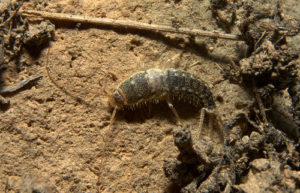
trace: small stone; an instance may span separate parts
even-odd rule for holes
[[[244,136],[242,139],[243,144],[245,144],[245,145],[249,143],[249,137],[248,136]]]
[[[46,43],[47,42],[52,39],[53,39],[54,35],[55,26],[51,22],[47,20],[48,21],[44,21],[39,24],[31,25],[30,24],[29,29],[25,34],[24,39],[24,43],[29,46],[39,46]]]
[[[10,101],[9,100],[5,98],[0,95],[0,105],[1,109],[3,107],[9,106],[10,105]]]
[[[260,151],[258,150],[262,147],[264,138],[262,135],[257,132],[253,131],[250,135],[250,148],[251,150]]]
[[[191,134],[189,129],[185,127],[181,128],[181,127],[174,129],[173,134],[174,138],[174,142],[175,144],[182,153],[193,153],[192,145]]]
[[[264,158],[259,158],[261,159],[256,159],[251,162],[250,165],[252,168],[253,169],[257,170],[258,171],[263,171],[267,170],[270,166],[270,164],[268,160]]]

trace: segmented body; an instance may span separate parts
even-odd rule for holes
[[[209,88],[206,83],[194,75],[188,72],[180,70],[172,69],[167,69],[163,70],[157,69],[150,69],[146,71],[139,72],[133,75],[126,80],[120,83],[113,93],[111,100],[111,106],[119,108],[117,109],[136,106],[144,103],[161,100],[170,100],[174,99],[186,101],[199,108],[204,107],[208,109],[214,109],[215,105],[212,94]]]

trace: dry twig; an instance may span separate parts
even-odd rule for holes
[[[79,23],[91,24],[96,25],[105,25],[107,26],[129,28],[133,29],[146,30],[158,32],[167,32],[184,34],[198,36],[203,36],[213,38],[219,38],[226,39],[230,40],[243,41],[242,37],[239,35],[219,33],[220,32],[211,32],[198,29],[194,29],[183,27],[175,27],[163,25],[151,24],[132,21],[117,20],[106,18],[100,18],[84,16],[75,15],[59,13],[53,13],[41,11],[27,10],[20,10],[19,12],[22,16],[27,17],[41,17],[45,19],[60,21]]]
[[[14,18],[17,13],[17,11],[14,11],[9,17],[9,18],[2,23],[0,24],[0,28],[4,27],[6,25]]]
[[[30,77],[26,78],[12,86],[7,88],[1,89],[0,90],[0,94],[3,95],[13,93],[19,90],[32,82],[36,81],[42,78],[43,76],[41,75],[37,75],[39,76]]]
[[[256,85],[254,88],[254,92],[256,100],[258,104],[259,109],[263,120],[264,124],[267,124],[268,122],[267,117],[266,115],[264,106],[260,96],[257,90]]]

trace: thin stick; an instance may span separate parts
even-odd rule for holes
[[[41,11],[27,10],[20,10],[19,12],[22,16],[29,17],[41,17],[45,19],[63,21],[68,22],[83,23],[97,25],[103,25],[115,27],[121,28],[120,27],[135,29],[146,30],[158,32],[167,32],[184,34],[198,36],[203,36],[213,38],[219,38],[226,39],[230,40],[243,41],[242,37],[239,35],[230,34],[226,34],[218,32],[211,32],[198,29],[194,29],[183,27],[175,27],[163,25],[152,24],[144,23],[133,21],[117,20],[106,18],[100,18],[84,16],[75,15],[59,13],[54,13]]]
[[[267,124],[268,122],[266,116],[265,109],[263,105],[262,101],[259,95],[256,91],[254,91],[255,97],[257,101],[258,105],[259,108],[263,119],[264,124]]]
[[[261,113],[261,114],[264,124],[267,124],[268,122],[267,117],[266,115],[264,106],[260,96],[257,90],[256,84],[254,80],[253,81],[254,89],[254,93],[256,100],[258,104],[258,107]]]
[[[7,88],[1,89],[0,90],[0,94],[3,95],[15,92],[19,90],[32,82],[39,80],[44,76],[40,75],[37,75],[39,76],[35,76],[26,78],[12,86]]]
[[[0,24],[0,28],[1,28],[8,24],[13,18],[13,16],[14,18],[17,13],[17,11],[14,11],[7,20]]]

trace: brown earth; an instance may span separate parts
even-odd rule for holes
[[[35,45],[28,43],[19,52],[18,57],[0,55],[3,60],[1,71],[1,88],[6,88],[28,77],[39,75],[44,77],[20,91],[4,95],[0,117],[0,192],[177,192],[191,189],[199,191],[200,183],[210,178],[210,174],[223,159],[224,133],[222,126],[208,132],[216,157],[216,162],[210,160],[214,155],[207,153],[211,168],[207,169],[205,178],[196,182],[195,189],[186,186],[199,175],[194,173],[190,180],[180,178],[174,181],[167,175],[166,162],[170,160],[177,160],[180,152],[174,144],[173,131],[178,128],[175,117],[164,102],[154,106],[149,116],[147,107],[133,111],[119,111],[112,128],[109,128],[111,113],[107,105],[108,97],[113,89],[122,81],[136,72],[152,68],[164,69],[170,67],[186,70],[198,76],[208,84],[214,96],[220,117],[230,131],[229,139],[232,146],[251,146],[242,150],[241,156],[235,159],[245,164],[239,175],[231,168],[226,182],[231,184],[231,192],[268,192],[300,191],[299,154],[299,142],[288,135],[298,135],[294,125],[290,127],[292,131],[276,130],[276,136],[281,137],[279,148],[274,148],[263,132],[257,135],[263,136],[264,148],[253,145],[256,134],[270,126],[264,125],[256,100],[251,87],[233,79],[247,80],[249,69],[255,69],[249,58],[249,41],[236,41],[198,37],[192,38],[187,35],[95,27],[57,22],[53,41],[40,42]],[[235,1],[219,1],[220,5],[224,2],[229,3],[220,8],[208,0],[174,0],[148,1],[142,0],[132,1],[128,0],[96,1],[88,0],[78,1],[66,0],[60,1],[28,1],[23,4],[23,9],[29,9],[115,19],[130,20],[156,24],[185,26],[212,31],[216,30],[225,33],[242,34],[238,24],[246,19],[246,6],[237,6],[233,11]],[[194,109],[192,105],[187,107],[180,103],[175,105],[184,124],[189,126],[193,142],[198,140],[199,109]],[[289,17],[299,18],[300,3],[290,0],[280,8],[287,19]],[[278,101],[282,100],[287,109],[291,109],[291,98],[286,91],[288,85],[275,91]],[[293,50],[299,55],[299,35],[288,38]],[[231,69],[230,60],[237,62],[242,68],[241,73],[228,73]],[[242,115],[246,116],[240,124],[229,127],[230,123]],[[55,86],[45,70],[48,63],[52,79],[68,93]],[[223,186],[216,185],[214,190],[204,189],[211,192],[228,190]],[[266,1],[263,7],[271,11],[276,5]],[[291,164],[283,158],[285,153],[289,156]],[[264,74],[268,69],[259,68],[259,73]],[[195,167],[206,165],[198,162],[193,163]],[[253,125],[247,122],[248,118],[257,123]],[[34,30],[29,26],[27,35]],[[250,36],[255,39],[254,35],[249,32]],[[235,175],[234,180],[229,175]]]

